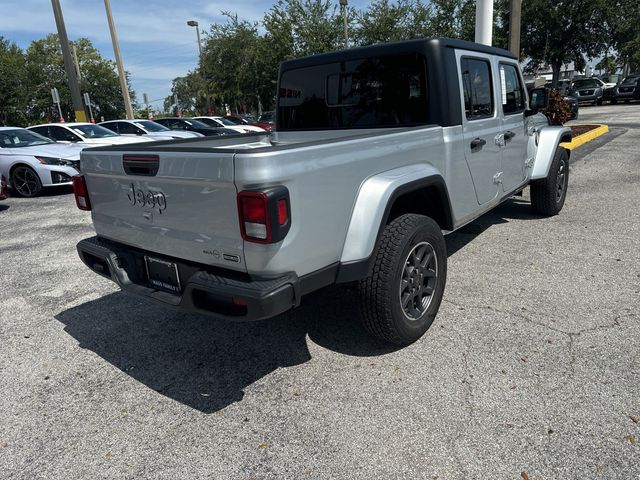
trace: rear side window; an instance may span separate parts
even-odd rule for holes
[[[494,113],[494,108],[493,92],[491,70],[489,62],[485,60],[463,57],[461,60],[461,67],[463,87],[466,119],[473,120],[492,117]]]
[[[75,142],[83,140],[73,133],[64,128],[56,126],[49,126],[49,135],[53,140],[58,141],[68,141]]]
[[[101,126],[110,130],[114,132],[115,133],[119,133],[118,128],[118,122],[110,122],[106,123],[102,123],[100,124]]]
[[[504,114],[511,114],[524,112],[525,107],[525,100],[523,87],[519,76],[515,66],[506,64],[500,64],[501,101]]]
[[[278,95],[278,130],[302,130],[307,129],[392,127],[428,124],[428,105],[426,64],[424,58],[416,53],[404,55],[372,57],[300,68],[284,72],[281,77]]]
[[[53,141],[53,139],[49,132],[49,128],[47,127],[32,127],[30,130],[35,132],[48,138],[51,138]]]

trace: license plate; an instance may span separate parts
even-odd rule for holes
[[[150,257],[145,256],[145,258],[149,283],[155,288],[177,294],[181,293],[181,287],[177,265],[174,263]]]

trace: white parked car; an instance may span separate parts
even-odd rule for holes
[[[102,122],[98,124],[120,135],[131,137],[147,136],[154,140],[164,140],[199,137],[204,136],[196,132],[172,130],[158,123],[144,119],[136,119],[134,120],[115,120]]]
[[[154,141],[144,137],[127,137],[119,135],[108,129],[96,124],[80,122],[71,122],[69,123],[53,123],[27,127],[30,130],[40,134],[56,142],[63,143],[81,143],[90,146],[119,145]]]
[[[13,192],[24,197],[35,197],[46,187],[72,184],[71,178],[78,173],[79,168],[80,152],[85,146],[84,144],[76,145],[59,144],[34,132],[23,128],[13,127],[0,127],[0,177],[5,177]]]
[[[266,131],[259,127],[254,126],[250,125],[237,125],[225,118],[220,116],[199,116],[193,118],[202,122],[212,127],[217,128],[224,128],[230,130],[240,133],[245,133],[256,132],[263,133]]]

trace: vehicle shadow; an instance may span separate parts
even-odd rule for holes
[[[286,314],[265,321],[237,323],[217,320],[198,315],[181,314],[121,292],[114,293],[62,312],[55,317],[65,325],[65,331],[77,340],[81,347],[92,351],[128,375],[159,393],[207,414],[215,412],[243,398],[245,388],[275,370],[305,363],[311,358],[307,342],[311,341],[328,349],[348,355],[375,357],[397,349],[368,336],[357,321],[353,289],[335,287],[322,290],[306,297],[303,306]]]
[[[9,209],[11,207],[8,205],[0,205],[0,212],[4,211]]]
[[[206,414],[215,412],[243,399],[245,388],[278,369],[302,364],[310,360],[309,342],[340,354],[366,357],[384,355],[400,348],[369,337],[358,321],[356,290],[352,284],[326,288],[305,297],[301,307],[272,319],[255,322],[226,322],[199,315],[183,314],[122,292],[114,293],[69,309],[55,316],[65,327],[65,331],[79,342],[80,347],[92,351],[131,377],[159,393]],[[461,230],[446,237],[450,256],[460,249],[493,224],[505,222],[507,218],[530,218],[518,202],[509,203],[486,215]]]
[[[535,213],[531,208],[530,202],[525,200],[520,197],[515,197],[506,201],[502,204],[461,228],[445,237],[448,256],[451,256],[464,247],[475,238],[493,225],[506,223],[510,220],[537,220],[545,217]]]

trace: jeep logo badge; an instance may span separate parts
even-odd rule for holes
[[[166,210],[166,197],[163,192],[145,191],[141,189],[136,189],[133,183],[130,186],[130,191],[127,196],[132,206],[138,205],[141,207],[149,207],[153,209],[157,209],[158,213],[161,214]]]

